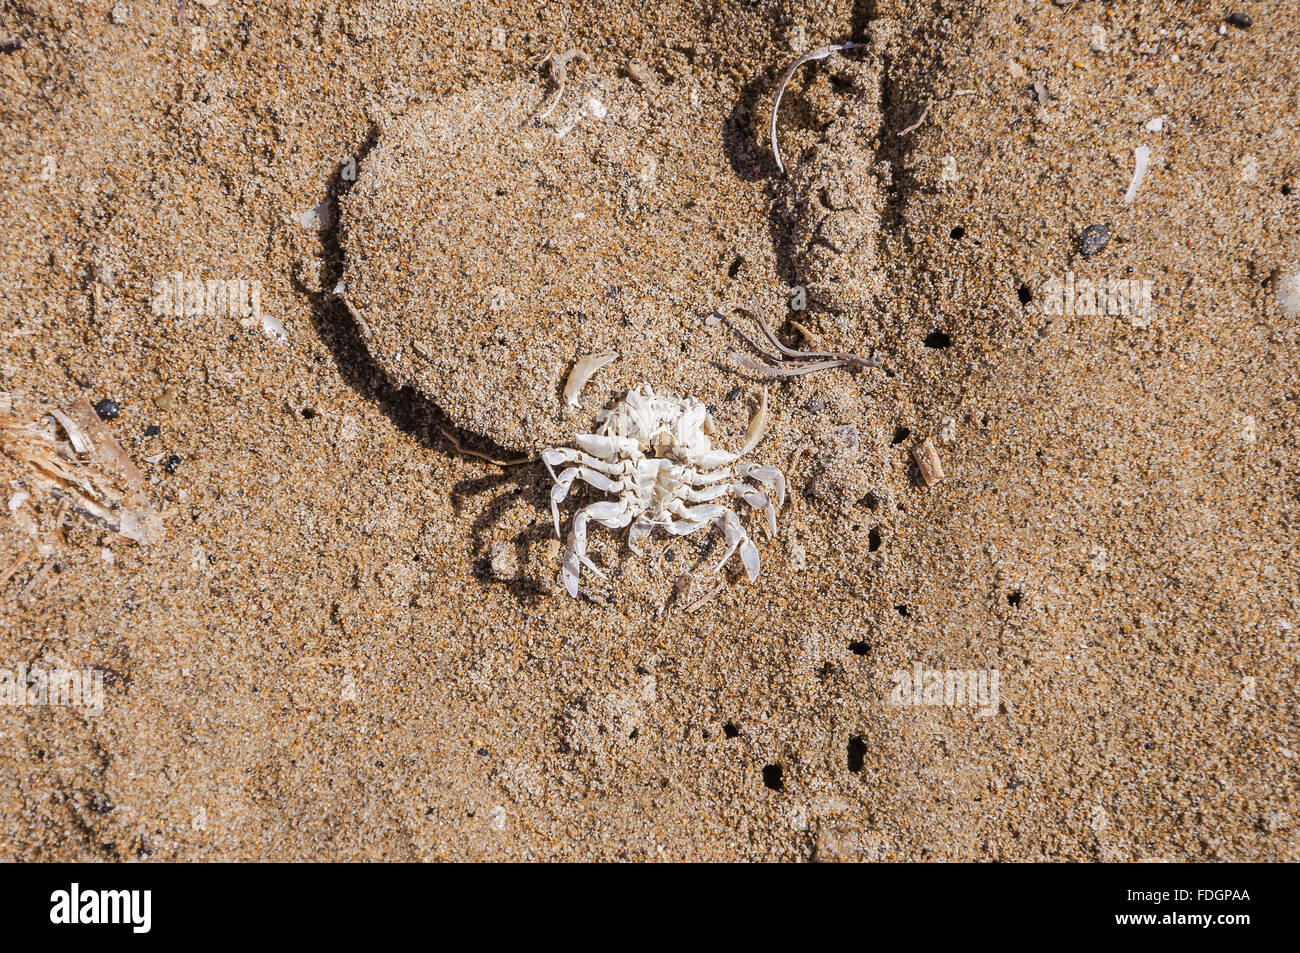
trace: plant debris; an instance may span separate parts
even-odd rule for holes
[[[803,54],[794,60],[783,74],[777,85],[771,111],[769,126],[770,143],[775,161],[780,173],[785,174],[785,169],[781,157],[777,135],[777,122],[779,107],[785,90],[797,69],[806,63],[824,59],[836,53],[846,52],[859,46],[850,40],[842,44],[835,44],[819,48]]]
[[[103,425],[93,407],[83,397],[66,412],[55,410],[50,413],[68,438],[66,442],[59,439],[52,429],[22,422],[8,414],[0,414],[0,452],[22,465],[32,498],[47,496],[70,503],[75,509],[144,546],[157,541],[164,535],[161,519],[144,494],[143,476],[108,429]],[[29,498],[18,493],[10,502],[10,511],[18,521]],[[35,529],[35,521],[25,514],[29,534]]]
[[[590,62],[590,57],[581,50],[574,49],[557,54],[553,50],[542,56],[533,60],[533,64],[539,66],[548,66],[551,78],[556,88],[548,104],[535,115],[535,119],[545,119],[553,112],[563,95],[567,81],[567,69],[570,63],[576,60],[583,62]]]
[[[870,368],[882,366],[884,360],[874,355],[870,358],[843,352],[812,352],[795,350],[784,345],[758,313],[740,307],[725,305],[712,313],[706,320],[707,324],[723,323],[770,364],[764,364],[734,351],[728,351],[728,357],[750,370],[775,378],[791,377],[839,367]],[[744,310],[752,316],[760,329],[777,353],[766,350],[735,325],[728,316],[732,311]],[[800,327],[800,333],[807,336],[807,332]],[[813,363],[799,364],[793,362],[806,361]]]
[[[448,440],[459,454],[483,460],[498,466],[513,466],[532,462],[535,458],[530,456],[508,459],[499,458],[464,446],[462,442],[449,428],[440,427],[439,431],[444,438]]]
[[[927,438],[912,449],[911,455],[919,470],[923,481],[927,487],[931,486],[944,479],[945,475],[937,450],[931,438]]]

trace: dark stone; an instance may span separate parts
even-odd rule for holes
[[[101,420],[112,420],[117,418],[120,413],[120,409],[117,403],[110,399],[102,399],[94,405],[94,409]]]
[[[1226,22],[1231,25],[1240,29],[1247,29],[1253,27],[1253,19],[1249,14],[1234,12],[1226,17]]]
[[[1085,228],[1079,236],[1078,245],[1081,254],[1086,258],[1091,258],[1104,249],[1111,237],[1111,231],[1109,226],[1105,224],[1094,224]]]

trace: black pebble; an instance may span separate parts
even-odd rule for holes
[[[101,420],[109,420],[116,419],[120,413],[120,409],[116,402],[110,399],[102,399],[94,405],[94,409]]]
[[[1100,252],[1109,242],[1111,235],[1110,227],[1105,224],[1094,224],[1085,228],[1079,236],[1078,244],[1081,254],[1086,258],[1091,258]]]
[[[1226,17],[1226,22],[1235,27],[1242,29],[1247,29],[1253,26],[1253,18],[1247,14],[1234,12]]]
[[[182,461],[180,457],[176,455],[171,455],[164,461],[164,470],[170,474],[174,474],[179,467]]]
[[[149,437],[154,437],[160,435],[161,429],[157,424],[151,424],[146,427],[144,431],[144,436]]]

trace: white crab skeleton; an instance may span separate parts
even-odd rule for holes
[[[714,426],[706,406],[694,398],[655,394],[649,384],[642,384],[598,417],[596,433],[576,435],[577,448],[551,448],[541,454],[556,483],[551,492],[551,505],[557,536],[561,536],[559,508],[577,478],[603,491],[618,494],[618,500],[590,503],[574,515],[562,564],[562,579],[569,595],[577,597],[580,566],[585,565],[603,578],[604,574],[587,557],[587,523],[592,520],[614,530],[629,526],[628,547],[641,556],[640,543],[650,536],[654,526],[661,526],[671,535],[683,536],[715,523],[722,528],[728,549],[714,571],[718,571],[737,549],[751,581],[759,575],[759,552],[733,510],[715,501],[736,496],[755,509],[765,509],[769,531],[776,533],[776,507],[785,504],[785,477],[777,467],[738,462],[740,455],[713,448],[709,436]],[[764,486],[768,493],[744,482],[748,479]],[[555,466],[569,465],[556,475]]]

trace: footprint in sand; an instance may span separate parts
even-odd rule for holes
[[[734,250],[763,244],[769,260],[749,270],[775,276],[779,267],[768,230],[770,192],[751,187],[739,203],[719,121],[676,84],[586,71],[559,90],[527,81],[471,88],[391,122],[364,161],[358,183],[342,200],[346,298],[367,331],[370,351],[395,384],[413,387],[438,404],[456,426],[517,452],[561,445],[604,402],[644,380],[661,381],[709,401],[726,392],[714,363],[734,340],[698,346],[704,316],[736,294]],[[869,308],[880,277],[874,249],[888,168],[877,162],[873,144],[880,125],[878,52],[869,45],[835,66],[835,118],[812,133],[794,128],[788,178],[776,186],[778,215],[784,208],[790,266],[815,309],[847,314]],[[607,351],[620,355],[592,384],[581,411],[566,411],[561,393],[569,370],[579,357]]]
[[[715,184],[730,175],[718,125],[683,94],[652,79],[594,75],[568,81],[561,95],[533,81],[469,89],[390,124],[363,163],[356,186],[342,199],[346,299],[369,333],[366,343],[394,382],[414,387],[438,404],[455,425],[518,452],[562,444],[611,397],[645,380],[687,381],[715,355],[711,349],[689,347],[728,286],[726,252],[741,220],[761,237],[762,213],[739,208]],[[619,353],[583,396],[583,410],[566,411],[561,389],[576,358],[606,351]]]

